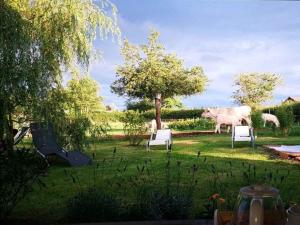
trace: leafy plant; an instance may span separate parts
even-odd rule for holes
[[[293,110],[291,106],[289,105],[282,105],[276,109],[275,113],[280,123],[280,128],[282,131],[283,135],[288,136],[290,132],[292,127],[293,127],[295,118],[294,117]]]
[[[112,221],[118,219],[120,214],[120,203],[118,199],[112,194],[108,194],[107,192],[97,188],[91,188],[80,192],[75,196],[71,199],[69,201],[67,205],[67,216],[70,221],[83,222],[93,222],[108,221]]]
[[[12,211],[16,206],[32,189],[34,184],[38,184],[39,186],[44,187],[45,185],[39,177],[46,172],[48,166],[44,159],[40,157],[37,153],[29,149],[19,149],[16,151],[10,152],[7,154],[4,152],[0,152],[0,218],[0,222],[6,218]]]
[[[146,133],[147,129],[145,125],[145,120],[144,118],[139,111],[135,111],[127,110],[121,118],[121,122],[125,123],[124,124],[123,127],[126,137],[129,141],[130,145],[138,145],[142,142],[143,138],[143,136],[142,135]]]
[[[262,118],[262,112],[258,110],[254,111],[251,114],[252,127],[254,128],[254,132],[256,132],[256,130],[263,127],[264,123],[263,119]]]

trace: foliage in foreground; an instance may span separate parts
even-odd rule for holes
[[[127,177],[125,176],[128,166],[127,161],[123,159],[119,161],[117,156],[118,152],[115,148],[112,158],[103,161],[95,166],[92,189],[81,189],[80,180],[71,173],[65,173],[72,178],[74,184],[79,186],[80,192],[74,197],[69,200],[68,209],[68,219],[73,220],[80,219],[76,212],[84,218],[80,221],[90,221],[137,220],[178,219],[189,219],[197,217],[206,218],[212,218],[215,209],[233,210],[238,193],[234,186],[241,187],[256,184],[261,184],[270,185],[278,188],[282,191],[290,189],[286,182],[291,173],[289,170],[270,169],[246,162],[236,162],[228,161],[224,164],[219,165],[209,162],[206,157],[202,157],[200,151],[192,160],[192,162],[188,168],[179,160],[173,159],[171,152],[166,153],[166,158],[163,168],[163,180],[157,179],[157,171],[153,167],[153,160],[148,159],[136,166],[136,172]],[[202,191],[201,195],[206,197],[207,201],[202,205],[203,211],[199,215],[199,208],[194,204],[196,190]],[[112,180],[105,177],[102,172],[112,170],[113,164],[117,165],[116,174],[119,179]],[[205,181],[207,185],[205,189],[201,188],[197,175],[206,172],[208,175]],[[110,188],[105,188],[99,187],[95,184],[97,179],[101,179],[101,183],[109,183]],[[108,212],[106,216],[102,212],[114,207],[116,208],[111,211],[115,213]],[[284,199],[287,207],[291,199]],[[241,168],[240,170],[233,170],[237,166]],[[103,208],[100,214],[96,212]],[[83,216],[80,211],[85,212]],[[129,195],[132,200],[128,200]],[[108,209],[104,209],[106,205]]]
[[[37,153],[27,149],[19,149],[19,150],[8,153],[10,154],[0,153],[0,217],[0,221],[5,219],[22,199],[32,190],[33,184],[37,182],[40,185],[44,185],[42,181],[40,180],[40,176],[46,171],[47,165],[44,159],[40,157]]]
[[[164,172],[165,176],[163,190],[159,185],[152,169],[152,160],[147,160],[141,165],[137,167],[136,175],[129,177],[129,179],[123,179],[111,184],[111,186],[116,186],[120,190],[116,193],[113,193],[108,190],[96,187],[94,182],[92,189],[82,190],[74,197],[69,200],[68,205],[67,216],[71,221],[92,222],[122,220],[150,220],[173,219],[185,219],[193,217],[193,199],[196,182],[195,174],[198,169],[196,165],[189,169],[189,183],[182,187],[182,174],[181,162],[177,162],[176,167],[176,184],[172,183],[171,152],[168,152]],[[134,201],[130,203],[125,197],[127,190],[122,188],[123,184],[129,185],[129,187],[135,191]],[[127,171],[127,164],[121,166],[118,170],[120,178]],[[100,171],[100,177],[97,176],[100,168],[100,163],[94,170],[94,179],[103,179]],[[79,179],[76,180],[72,174],[66,174],[71,177],[75,185],[79,185]],[[115,159],[117,153],[114,149],[112,161]],[[106,165],[111,166],[113,162],[111,162]]]
[[[121,207],[119,202],[113,194],[109,194],[100,189],[92,188],[84,191],[80,191],[76,196],[69,200],[67,207],[67,216],[70,221],[77,222],[89,222],[112,221],[119,217]]]

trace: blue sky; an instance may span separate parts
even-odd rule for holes
[[[150,28],[156,28],[161,34],[160,41],[164,44],[168,52],[174,52],[184,60],[186,67],[201,66],[210,80],[209,86],[204,94],[187,97],[182,100],[188,108],[214,106],[234,106],[231,96],[234,89],[233,80],[236,75],[245,72],[269,72],[281,74],[284,84],[275,90],[275,98],[265,104],[274,104],[279,103],[288,96],[300,96],[300,1],[226,1],[170,0],[112,0],[119,10],[118,18],[122,34],[122,39],[127,38],[132,43],[139,44],[145,43]],[[103,59],[91,62],[90,73],[99,82],[101,89],[101,94],[104,98],[106,104],[114,104],[119,108],[123,108],[125,99],[117,96],[110,92],[110,85],[115,79],[115,66],[122,63],[122,58],[120,54],[120,46],[111,40],[97,41],[95,46],[103,52]]]

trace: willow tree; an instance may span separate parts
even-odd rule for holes
[[[160,119],[161,115],[161,105],[162,99],[183,95],[187,96],[197,93],[203,92],[207,83],[207,79],[201,67],[196,66],[190,69],[185,68],[182,60],[178,58],[175,54],[170,54],[166,53],[163,45],[158,42],[159,33],[155,31],[152,31],[148,39],[148,44],[136,46],[128,42],[128,40],[124,41],[121,51],[124,58],[124,64],[118,66],[116,72],[118,78],[111,86],[113,92],[119,95],[133,98],[144,99],[146,98],[155,100],[156,117],[156,121],[158,129],[162,128]]]
[[[13,141],[12,135],[13,121],[12,117],[17,107],[32,108],[39,105],[39,101],[43,100],[51,89],[61,86],[62,80],[62,75],[64,72],[77,73],[87,69],[91,57],[96,55],[96,51],[93,47],[93,43],[98,34],[104,39],[110,35],[114,37],[119,37],[120,32],[117,23],[115,6],[107,0],[98,1],[99,5],[94,4],[91,0],[2,0],[0,4],[0,114],[0,142],[3,146],[1,148],[12,149]]]
[[[236,89],[234,92],[233,97],[235,99],[236,103],[244,105],[248,105],[255,108],[260,106],[264,102],[268,100],[272,99],[275,88],[281,83],[281,79],[279,75],[270,73],[245,73],[239,75],[234,82]]]

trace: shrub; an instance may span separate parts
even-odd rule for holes
[[[171,219],[186,219],[190,216],[193,203],[192,199],[191,199],[187,193],[181,192],[179,193],[173,192],[168,195],[167,196],[165,192],[157,190],[155,187],[143,188],[141,192],[138,193],[139,197],[136,202],[132,207],[130,211],[129,219],[148,220]]]
[[[99,189],[91,188],[85,191],[82,191],[71,199],[67,204],[67,216],[70,221],[83,222],[94,222],[107,221],[111,221],[115,220],[119,218],[120,206],[119,202],[114,195],[109,194]]]
[[[291,105],[283,105],[279,107],[278,107],[275,112],[276,116],[277,116],[280,123],[280,128],[285,136],[289,134],[292,127],[293,127],[294,121],[295,117],[294,119],[293,108],[292,109]]]
[[[251,119],[253,128],[257,129],[258,128],[262,128],[264,123],[263,119],[262,118],[262,112],[260,111],[253,111],[251,114]]]
[[[201,130],[210,129],[214,127],[214,122],[204,118],[200,118],[198,119],[193,119],[179,120],[169,123],[169,128],[179,130]]]
[[[21,200],[32,190],[32,186],[37,183],[40,187],[45,186],[39,178],[43,174],[44,174],[47,168],[47,164],[44,159],[31,150],[25,149],[14,151],[7,154],[0,151],[0,217],[0,222],[6,218],[12,211]]]
[[[142,135],[146,133],[147,129],[145,125],[145,120],[144,118],[139,111],[133,111],[129,110],[124,113],[120,120],[124,123],[123,127],[126,137],[129,141],[130,145],[138,145],[142,142],[143,138]]]

